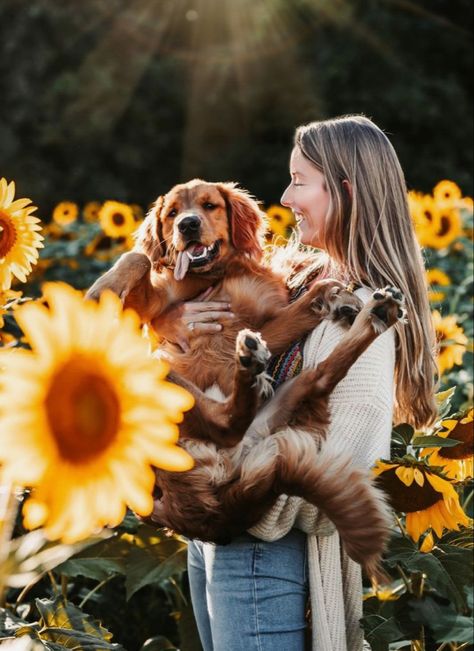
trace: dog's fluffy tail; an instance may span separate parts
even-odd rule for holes
[[[377,583],[384,583],[387,579],[380,566],[381,558],[389,538],[393,517],[382,492],[374,486],[367,472],[354,467],[350,458],[334,451],[324,442],[320,450],[311,435],[301,430],[285,430],[270,437],[254,448],[243,464],[241,477],[245,491],[258,492],[258,487],[268,488],[270,483],[277,493],[300,496],[321,509],[336,526],[348,554],[352,559],[361,564],[369,577]]]

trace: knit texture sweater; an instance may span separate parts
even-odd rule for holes
[[[293,526],[307,533],[308,566],[312,619],[312,651],[360,651],[367,648],[359,620],[362,616],[362,579],[360,566],[349,558],[340,543],[339,535],[330,521],[313,506],[301,498],[281,495],[274,506],[259,523],[249,530],[251,534],[265,541],[277,540],[287,534]],[[331,420],[325,444],[337,451],[352,455],[353,462],[357,467],[369,469],[379,457],[389,458],[393,408],[394,386],[395,344],[394,331],[390,329],[378,337],[356,362],[332,393],[329,404]],[[304,347],[304,368],[313,368],[329,356],[346,331],[343,327],[332,321],[323,321],[308,338]],[[355,292],[366,303],[372,292],[364,286]]]

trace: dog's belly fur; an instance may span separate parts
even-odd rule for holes
[[[175,346],[164,344],[162,349],[170,363],[173,371],[204,390],[216,383],[226,396],[231,392],[235,366],[235,344],[238,333],[245,327],[258,332],[263,324],[277,314],[279,310],[288,304],[288,293],[278,277],[265,269],[261,277],[255,278],[243,275],[224,280],[220,289],[206,300],[229,302],[235,315],[234,320],[226,322],[221,333],[194,337],[191,343],[191,350],[181,354]]]

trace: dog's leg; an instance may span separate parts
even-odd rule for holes
[[[222,487],[220,494],[225,512],[232,513],[235,526],[245,530],[256,523],[280,494],[300,496],[322,510],[337,528],[349,556],[362,565],[370,577],[382,582],[385,578],[379,567],[381,556],[389,537],[391,517],[382,492],[374,486],[366,471],[353,467],[349,456],[345,457],[325,446],[320,449],[309,433],[297,429],[278,433],[266,439],[252,450],[243,463],[240,480]]]
[[[184,419],[180,426],[181,437],[195,438],[212,440],[222,447],[232,447],[238,443],[254,418],[262,396],[271,392],[271,387],[265,376],[265,368],[270,354],[259,334],[245,329],[239,332],[236,342],[236,359],[232,394],[223,402],[217,401],[208,396],[193,384],[172,372],[168,376],[170,380],[190,391],[196,400],[193,408],[184,414]]]
[[[261,328],[262,335],[273,355],[279,354],[287,350],[291,344],[304,336],[320,323],[324,318],[330,318],[351,324],[362,307],[362,302],[354,293],[350,291],[339,281],[325,279],[314,283],[307,292],[291,304],[279,311],[278,315],[264,324]]]
[[[110,290],[119,296],[122,301],[124,308],[132,308],[137,312],[144,323],[162,311],[167,305],[167,293],[151,284],[151,264],[149,258],[144,254],[134,251],[130,251],[121,256],[109,271],[99,277],[85,295],[89,299],[98,300],[103,291]]]
[[[269,411],[270,416],[266,429],[271,433],[288,424],[304,426],[314,422],[323,427],[328,424],[327,399],[334,388],[345,376],[352,365],[377,337],[397,321],[404,318],[405,312],[402,306],[403,298],[398,289],[387,287],[374,293],[372,298],[357,315],[353,324],[329,356],[314,369],[306,369],[296,377],[283,384],[279,389],[275,397],[275,408]]]

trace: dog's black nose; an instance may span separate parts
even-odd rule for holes
[[[190,236],[195,235],[199,232],[201,223],[199,217],[194,215],[183,217],[183,219],[178,223],[178,228],[181,234]]]

